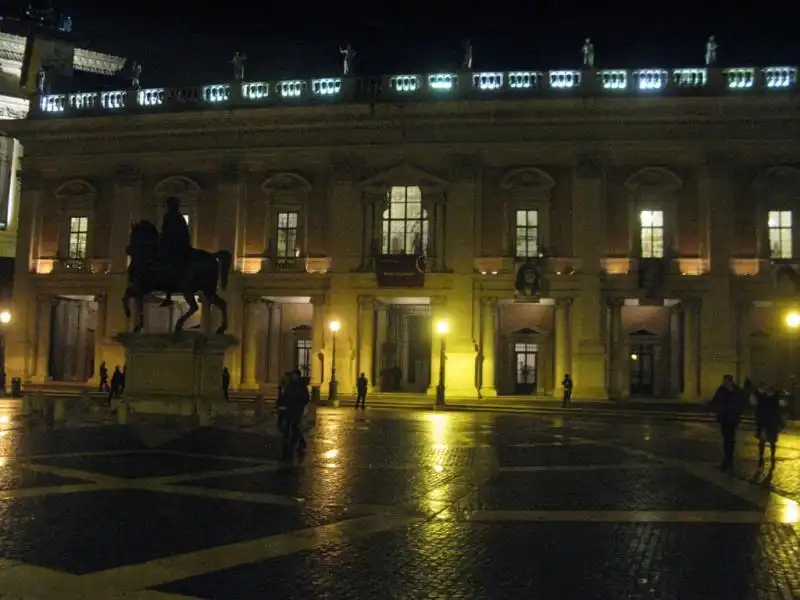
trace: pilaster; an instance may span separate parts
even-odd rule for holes
[[[92,378],[92,383],[99,384],[99,370],[100,366],[105,359],[105,345],[107,322],[107,312],[108,296],[104,294],[95,296],[96,308],[94,338],[94,372]]]
[[[268,362],[269,381],[273,383],[279,383],[284,373],[282,352],[283,344],[283,310],[280,302],[274,302],[269,304],[269,321]],[[314,381],[313,376],[313,365],[319,362],[312,356],[312,382]],[[314,307],[314,316],[317,314],[316,305]],[[316,329],[312,329],[312,336],[315,334]],[[312,354],[316,351],[312,347]],[[316,322],[312,325],[316,328]]]
[[[311,302],[313,306],[312,327],[312,355],[311,384],[321,386],[324,380],[325,373],[325,369],[329,369],[329,365],[325,365],[325,342],[326,320],[326,307],[325,298],[322,294],[311,297]]]
[[[216,205],[216,237],[217,249],[230,251],[234,258],[234,264],[238,264],[237,259],[243,255],[246,221],[246,174],[241,165],[235,161],[226,161],[220,165],[217,200]]]
[[[370,387],[375,388],[377,376],[374,371],[374,342],[375,302],[372,296],[367,295],[358,297],[359,307],[359,326],[358,335],[356,372],[359,374],[363,372],[368,379]]]
[[[45,294],[38,294],[36,298],[38,310],[37,320],[35,362],[36,366],[32,378],[33,382],[42,383],[48,381],[48,374],[53,306],[55,305],[56,300],[53,296]]]
[[[242,299],[243,322],[242,351],[241,386],[245,389],[254,389],[258,388],[255,375],[256,373],[256,368],[258,333],[260,329],[258,319],[260,308],[260,298],[246,295]]]
[[[565,374],[571,373],[570,330],[569,326],[570,316],[570,308],[572,304],[572,298],[558,299],[556,302],[554,318],[555,339],[554,358],[554,389],[558,395],[562,395],[564,390],[562,384]]]
[[[612,298],[608,303],[611,315],[610,324],[610,362],[611,366],[610,373],[610,394],[614,399],[623,400],[628,399],[630,395],[630,352],[628,340],[623,327],[622,317],[623,299],[619,298]]]
[[[700,331],[699,320],[699,303],[695,300],[682,300],[683,312],[683,383],[681,400],[696,401],[699,396],[699,373],[700,369],[699,344]]]
[[[496,381],[496,370],[497,298],[483,298],[481,304],[481,336],[480,355],[481,375],[480,394],[482,398],[497,396]]]
[[[748,301],[740,304],[737,311],[737,348],[738,348],[736,381],[741,385],[746,378],[750,377],[751,361],[751,341],[750,336],[752,329],[753,307],[752,302]]]

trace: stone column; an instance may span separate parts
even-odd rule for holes
[[[669,396],[673,398],[678,397],[680,393],[680,377],[681,367],[680,362],[681,358],[680,331],[680,311],[674,306],[669,309]]]
[[[480,394],[481,398],[497,397],[496,378],[496,342],[497,302],[497,298],[483,298],[481,318],[481,379]]]
[[[740,306],[738,312],[738,357],[737,382],[741,385],[744,381],[744,379],[750,377],[751,361],[751,339],[750,339],[752,323],[752,302],[747,301]]]
[[[36,347],[36,366],[33,379],[37,382],[42,383],[48,380],[48,371],[49,355],[51,335],[52,311],[56,301],[54,297],[44,294],[38,294],[37,299],[38,313],[37,324]]]
[[[108,296],[104,294],[95,296],[96,308],[96,318],[94,334],[94,371],[92,381],[99,384],[99,369],[101,364],[104,360],[105,353],[106,325]]]
[[[372,296],[359,296],[359,322],[357,360],[358,360],[357,371],[359,375],[362,371],[368,379],[371,387],[374,388],[376,384],[376,377],[373,371],[374,331],[375,308],[374,304],[374,300]]]
[[[386,305],[376,302],[375,305],[375,345],[373,351],[373,356],[374,384],[378,390],[381,386],[381,373],[386,367],[385,362],[385,346],[387,339],[389,323],[388,322],[388,309]]]
[[[313,385],[320,385],[323,383],[325,374],[324,370],[331,367],[323,364],[319,357],[324,354],[325,346],[325,297],[321,295],[319,296],[312,296],[313,314],[312,339],[312,372],[311,381]]]
[[[282,369],[283,357],[283,334],[282,307],[280,302],[273,303],[271,310],[269,346],[268,352],[270,357],[269,366],[270,378],[273,383],[280,382],[283,375],[284,369]],[[316,328],[316,307],[315,305],[313,327]],[[312,336],[316,335],[313,329]],[[313,363],[312,364],[312,374],[313,372]],[[314,345],[314,341],[312,341],[312,346]]]
[[[553,385],[556,395],[561,396],[563,392],[562,382],[565,374],[571,372],[571,360],[569,342],[570,338],[569,321],[569,312],[571,303],[571,299],[560,299],[556,301],[554,320],[555,337],[554,366],[554,381]]]
[[[272,361],[270,351],[273,332],[272,322],[274,306],[274,302],[268,300],[264,300],[265,311],[266,329],[264,337],[264,347],[262,363],[263,377],[265,383],[274,383],[272,376],[272,370],[271,365]]]
[[[36,261],[40,254],[39,250],[41,242],[43,207],[43,188],[44,184],[42,172],[27,168],[22,171],[22,184],[20,198],[19,221],[22,226],[18,237],[15,260],[15,272],[18,276],[24,273],[28,273],[36,268]]]
[[[630,353],[628,341],[624,331],[622,319],[622,310],[624,303],[622,299],[617,298],[610,301],[611,319],[610,343],[611,361],[610,386],[611,394],[617,399],[627,399],[630,394],[630,377],[629,373],[630,363]]]
[[[605,307],[603,302],[600,278],[600,259],[605,253],[606,242],[605,237],[606,189],[602,163],[598,156],[582,156],[576,166],[572,183],[573,247],[572,255],[581,258],[582,263],[577,282],[580,286],[580,292],[577,296],[573,312],[574,322],[572,333],[574,393],[576,398],[598,398],[607,396],[608,390],[606,378],[608,370],[604,333]]]
[[[653,395],[657,398],[661,397],[663,393],[664,375],[664,354],[662,344],[658,343],[654,343],[652,348],[653,352]]]
[[[699,367],[699,340],[698,305],[696,301],[684,301],[683,320],[683,384],[681,396],[682,400],[694,401],[698,399]]]
[[[246,219],[240,219],[246,208],[246,185],[245,174],[241,165],[234,161],[226,161],[221,164],[219,170],[218,195],[216,205],[216,228],[217,248],[221,250],[227,250],[232,253],[234,266],[238,264],[238,259],[242,257],[243,242],[244,232],[242,225],[246,223]]]
[[[255,376],[256,372],[256,365],[258,334],[260,329],[258,319],[260,311],[260,298],[249,296],[244,296],[242,300],[243,328],[242,350],[243,352],[241,374],[241,384],[244,389],[255,389],[258,387]]]

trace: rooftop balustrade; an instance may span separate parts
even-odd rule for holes
[[[46,118],[58,115],[104,115],[135,112],[140,113],[211,109],[218,107],[271,107],[339,103],[457,100],[544,98],[590,95],[610,97],[687,96],[724,96],[748,94],[769,94],[794,91],[798,88],[796,67],[744,67],[718,68],[692,68],[627,70],[623,69],[488,72],[460,72],[421,74],[403,74],[358,78],[342,77],[269,81],[238,81],[186,87],[168,87],[41,95],[28,118]]]

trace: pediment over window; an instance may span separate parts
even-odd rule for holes
[[[773,195],[784,196],[800,197],[800,169],[788,166],[775,166],[763,170],[756,178],[753,183],[753,187],[758,190],[764,191]]]
[[[660,167],[646,167],[637,171],[626,180],[624,184],[626,188],[633,191],[648,192],[674,192],[680,189],[683,185],[683,181],[672,171],[668,169]]]
[[[197,182],[190,178],[183,176],[170,176],[160,181],[154,188],[155,196],[156,200],[161,204],[166,198],[173,197],[177,198],[181,203],[192,204],[197,203],[201,194],[201,189]]]
[[[526,193],[538,197],[550,198],[552,188],[556,185],[553,178],[545,172],[537,168],[531,167],[524,167],[512,170],[505,174],[500,181],[500,186],[502,190]]]
[[[267,194],[276,193],[294,193],[307,195],[312,192],[313,187],[307,179],[298,173],[288,172],[281,172],[270,176],[261,184],[261,190]]]
[[[63,208],[86,209],[93,209],[97,198],[97,191],[89,182],[79,179],[73,179],[65,182],[58,187],[54,193],[55,197]]]
[[[392,186],[418,186],[425,192],[440,191],[445,189],[450,183],[446,180],[410,165],[400,165],[381,172],[360,182],[366,192],[377,194],[385,194]]]

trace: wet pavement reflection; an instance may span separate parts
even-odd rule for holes
[[[229,600],[314,598],[395,599],[438,598],[695,598],[800,598],[800,435],[787,431],[781,440],[773,479],[752,484],[757,443],[747,425],[740,436],[738,470],[734,476],[720,474],[717,432],[711,423],[580,414],[557,417],[483,413],[322,409],[304,461],[279,462],[280,447],[264,426],[226,422],[214,427],[143,419],[126,426],[74,423],[62,430],[21,424],[13,402],[0,403],[0,598],[196,598]]]

